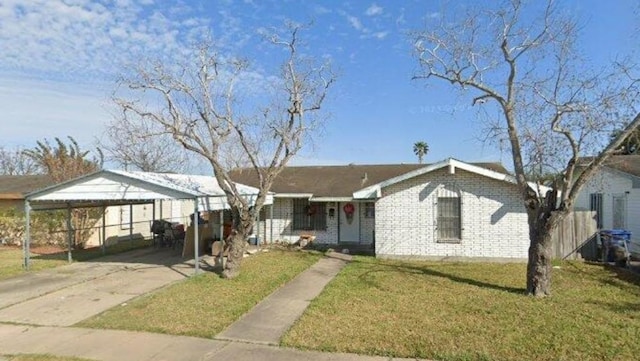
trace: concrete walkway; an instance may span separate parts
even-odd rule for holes
[[[24,353],[49,354],[61,356],[79,357],[102,361],[200,361],[224,360],[245,361],[253,360],[280,361],[306,360],[311,361],[377,361],[404,360],[385,357],[374,357],[340,353],[325,353],[254,344],[204,339],[191,337],[111,330],[99,330],[76,328],[40,327],[0,324],[0,355],[19,354]]]
[[[97,261],[81,262],[48,270],[27,274],[0,282],[0,322],[7,322],[34,325],[57,326],[69,326],[102,312],[123,302],[191,275],[193,269],[191,265],[183,263],[179,256],[167,250],[144,249],[101,258]]]
[[[322,259],[288,283],[264,299],[240,319],[216,336],[216,339],[273,345],[278,345],[281,338],[307,308],[311,300],[318,296],[324,288],[346,264],[351,257],[335,253],[328,257]]]

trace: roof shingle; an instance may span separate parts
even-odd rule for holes
[[[0,199],[24,199],[24,195],[33,191],[44,188],[53,184],[55,184],[49,175],[0,175]]]
[[[376,165],[314,166],[285,167],[274,182],[271,191],[277,193],[312,193],[314,197],[351,197],[355,191],[397,176],[428,166],[428,164],[380,164]],[[258,178],[253,168],[242,168],[230,172],[231,179],[236,182],[256,187],[258,186]],[[507,170],[500,163],[471,163],[471,164],[498,172],[508,174]]]

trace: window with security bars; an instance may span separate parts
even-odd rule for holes
[[[596,220],[598,229],[601,229],[603,226],[603,193],[591,193],[590,196],[590,210],[596,212]]]
[[[461,241],[461,199],[458,197],[438,197],[437,204],[437,223],[438,241]]]
[[[293,202],[293,225],[292,223],[293,230],[326,230],[326,203],[318,202],[310,202],[306,199],[294,199]]]

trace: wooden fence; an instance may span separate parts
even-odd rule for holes
[[[553,257],[557,259],[565,259],[574,260],[578,259],[591,260],[596,260],[598,255],[597,230],[597,223],[595,217],[595,211],[575,211],[565,217],[556,229],[553,235],[552,248],[553,246]]]

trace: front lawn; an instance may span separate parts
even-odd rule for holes
[[[545,300],[523,296],[526,264],[452,263],[401,262],[357,257],[331,282],[320,296],[313,301],[303,316],[282,339],[283,345],[307,349],[403,357],[431,358],[437,360],[636,360],[640,358],[640,277],[623,270],[580,263],[563,263],[553,274],[553,296]]]
[[[153,332],[211,338],[235,321],[265,297],[316,262],[321,256],[316,253],[273,250],[244,259],[240,276],[230,280],[222,279],[218,274],[207,273],[191,278],[130,302],[125,306],[117,307],[76,325],[82,327],[103,328]]]
[[[139,239],[135,239],[131,241],[122,241],[116,244],[106,247],[104,255],[100,247],[95,247],[79,250],[72,251],[72,256],[74,261],[84,261],[101,257],[105,255],[120,253],[139,248],[147,247],[151,245],[151,240]],[[65,249],[48,247],[42,248],[34,246],[33,251],[30,255],[30,271],[36,271],[68,264],[68,256]],[[4,246],[0,247],[0,280],[15,276],[24,273],[23,262],[23,252],[21,248]],[[40,250],[47,251],[43,253],[38,253]]]

